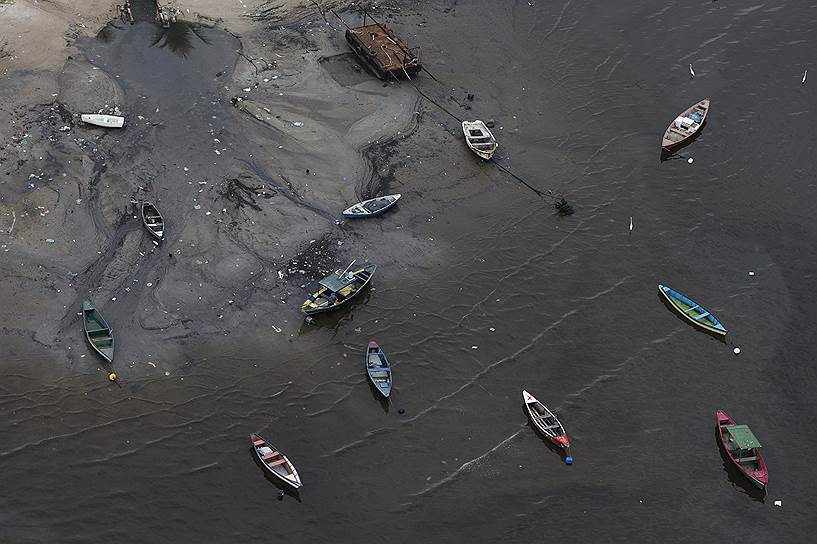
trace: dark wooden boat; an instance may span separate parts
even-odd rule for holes
[[[716,415],[716,427],[721,447],[738,470],[746,476],[751,482],[762,490],[765,490],[768,484],[768,470],[764,459],[760,451],[762,446],[747,425],[737,425],[733,419],[723,410],[717,410]]]
[[[102,356],[108,363],[112,362],[114,355],[114,341],[112,330],[99,312],[88,299],[83,302],[83,321],[87,340],[94,350]]]
[[[284,483],[295,489],[302,487],[302,483],[296,468],[284,454],[256,433],[251,433],[250,438],[254,452],[265,468],[274,476]]]
[[[718,319],[709,312],[694,301],[667,286],[659,284],[658,287],[659,291],[675,310],[683,317],[692,324],[705,330],[724,337],[728,332]]]
[[[662,139],[662,147],[668,150],[682,144],[691,138],[697,133],[704,123],[706,119],[710,105],[710,100],[707,98],[695,104],[680,114],[669,126],[665,132]]]
[[[490,160],[495,152],[498,146],[494,136],[482,120],[476,120],[474,121],[462,121],[462,128],[468,147],[476,154],[480,157],[486,160]]]
[[[368,284],[376,269],[376,265],[371,264],[354,268],[354,260],[344,272],[337,271],[320,280],[318,290],[307,298],[301,307],[301,311],[308,316],[315,314],[332,311],[338,308],[359,294]]]
[[[419,58],[390,28],[377,22],[367,11],[363,10],[364,14],[363,26],[347,29],[345,35],[347,41],[356,55],[379,79],[386,80],[404,77],[408,79],[417,74],[421,69]],[[373,24],[366,25],[367,19],[371,19]]]
[[[561,423],[555,415],[543,404],[527,391],[523,390],[523,398],[529,417],[536,428],[556,446],[565,450],[565,463],[572,464],[573,460],[570,451],[570,444],[569,439]]]
[[[370,341],[366,350],[365,363],[368,375],[372,383],[378,391],[382,394],[384,398],[388,398],[390,394],[392,386],[392,373],[390,365],[385,354],[376,341]]]
[[[151,203],[146,201],[142,203],[141,210],[143,223],[149,232],[158,240],[162,240],[164,232],[164,222],[159,210]]]
[[[362,201],[344,210],[343,215],[348,218],[365,218],[379,216],[397,204],[397,201],[401,198],[401,194],[393,194]]]

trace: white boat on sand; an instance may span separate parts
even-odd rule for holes
[[[81,114],[81,120],[86,123],[107,128],[122,128],[124,124],[124,117],[104,114]]]

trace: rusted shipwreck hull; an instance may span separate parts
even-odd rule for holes
[[[377,77],[383,80],[405,77],[410,79],[419,72],[422,68],[419,58],[390,28],[375,21],[368,13],[364,12],[363,26],[352,28],[347,27],[345,35],[347,41],[360,60],[367,65]],[[367,25],[367,19],[371,19],[375,23]]]

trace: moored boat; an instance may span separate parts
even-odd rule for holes
[[[765,490],[768,484],[768,470],[764,459],[760,451],[762,446],[747,425],[738,425],[724,410],[717,410],[716,415],[716,427],[720,445],[736,468],[761,490]]]
[[[284,483],[295,489],[302,487],[302,483],[299,475],[295,467],[286,456],[271,444],[261,437],[256,433],[251,433],[250,438],[254,452],[265,468],[274,476]]]
[[[364,8],[364,17],[362,26],[352,28],[347,26],[345,37],[348,43],[361,62],[365,63],[378,78],[384,80],[398,79],[404,77],[410,79],[418,73],[422,68],[419,57],[415,50],[410,48],[387,26],[376,21]],[[366,24],[370,18],[373,24]]]
[[[104,114],[81,114],[81,120],[86,123],[106,128],[122,128],[124,124],[124,117]]]
[[[385,354],[376,341],[370,341],[367,347],[365,359],[366,370],[371,381],[375,387],[385,398],[389,397],[392,386],[392,373],[390,365]]]
[[[496,140],[491,132],[482,120],[476,120],[474,121],[462,121],[462,128],[468,147],[476,154],[480,157],[486,160],[490,160],[498,147]]]
[[[352,299],[362,291],[370,281],[376,269],[376,265],[372,264],[353,268],[355,261],[354,260],[343,272],[337,271],[320,280],[318,290],[309,296],[302,305],[301,311],[308,316],[334,310]]]
[[[348,218],[364,218],[378,216],[382,214],[395,205],[402,195],[400,194],[393,194],[362,201],[344,210],[343,215]]]
[[[659,284],[658,287],[659,291],[676,311],[683,317],[693,324],[707,331],[718,335],[725,336],[728,332],[718,319],[708,311],[698,304],[684,295],[666,286]]]
[[[529,417],[536,428],[556,446],[565,450],[565,464],[572,464],[573,460],[570,451],[570,445],[569,438],[557,417],[543,404],[527,391],[523,390],[523,398]]]
[[[151,203],[146,201],[142,203],[141,210],[143,223],[147,229],[156,239],[161,240],[163,239],[164,227],[164,222],[159,210]]]
[[[668,150],[683,143],[693,137],[699,130],[705,122],[711,101],[707,98],[695,104],[677,116],[665,131],[662,140],[662,147]]]
[[[108,363],[112,362],[114,355],[114,338],[110,327],[99,312],[93,305],[90,300],[83,301],[83,322],[87,340],[94,350],[102,356]]]

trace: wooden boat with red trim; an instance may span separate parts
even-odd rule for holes
[[[256,433],[251,433],[250,438],[254,452],[266,469],[274,476],[284,483],[295,489],[302,487],[302,483],[297,471],[294,466],[284,454]]]
[[[706,98],[695,104],[678,115],[669,126],[664,133],[662,140],[662,148],[669,150],[691,139],[699,130],[703,125],[706,119],[710,105],[710,100]]]
[[[765,490],[768,484],[768,470],[764,459],[760,451],[762,446],[747,425],[738,425],[724,410],[717,410],[716,415],[716,427],[721,447],[738,470],[746,476],[751,482],[762,490]]]

